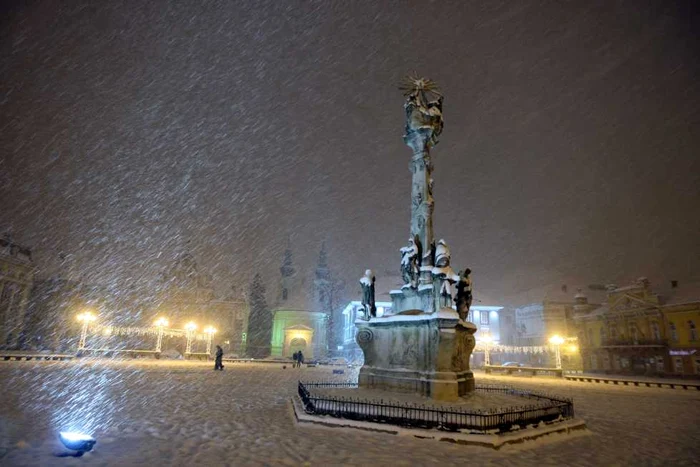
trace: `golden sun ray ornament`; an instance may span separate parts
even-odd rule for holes
[[[432,80],[427,78],[421,77],[414,71],[410,75],[406,75],[403,79],[399,87],[405,97],[421,92],[432,94],[436,97],[442,97],[437,84]]]

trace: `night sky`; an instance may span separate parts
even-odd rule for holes
[[[203,270],[213,275],[218,290],[247,282],[256,270],[269,282],[277,281],[283,249],[290,238],[299,270],[310,271],[325,240],[331,266],[353,292],[365,267],[398,274],[400,249],[409,237],[411,151],[403,144],[403,99],[397,85],[412,70],[437,81],[444,94],[445,130],[433,152],[436,238],[445,238],[452,251],[454,268],[472,267],[475,288],[497,297],[548,283],[623,283],[644,275],[656,282],[695,276],[700,255],[700,38],[696,2],[585,1],[421,2],[357,1],[145,2],[135,1],[3,2],[0,18],[0,228],[32,248],[42,275],[60,273],[87,281],[152,290],[159,271],[184,249],[193,252]]]

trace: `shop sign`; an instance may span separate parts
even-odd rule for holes
[[[672,356],[688,356],[693,355],[698,351],[694,349],[695,350],[669,350],[669,355]]]

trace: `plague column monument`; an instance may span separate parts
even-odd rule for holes
[[[401,268],[404,284],[400,290],[391,291],[393,315],[377,317],[374,311],[373,277],[369,269],[360,282],[364,291],[365,317],[358,318],[356,339],[364,354],[365,362],[359,373],[359,386],[415,393],[441,400],[454,400],[474,389],[474,378],[469,366],[469,359],[475,344],[474,334],[477,328],[467,320],[471,297],[471,281],[468,269],[455,273],[450,264],[451,254],[444,240],[435,241],[433,227],[433,168],[430,151],[437,143],[443,128],[442,107],[444,99],[433,81],[413,75],[407,78],[402,88],[405,98],[406,125],[404,141],[413,152],[409,168],[412,175],[410,235],[407,246],[401,248]],[[453,284],[458,292],[453,298]],[[454,300],[458,310],[451,308]]]

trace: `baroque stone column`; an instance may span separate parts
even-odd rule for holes
[[[409,166],[412,176],[411,213],[410,237],[413,238],[417,235],[420,240],[423,251],[423,257],[421,262],[423,266],[432,266],[433,260],[430,248],[434,241],[433,222],[433,214],[434,204],[432,194],[432,166],[429,149],[425,146],[415,152],[414,139],[409,145],[414,151],[412,159]]]
[[[409,77],[402,88],[406,99],[404,106],[406,114],[406,124],[404,142],[412,149],[412,157],[409,167],[412,174],[411,211],[411,238],[419,237],[422,250],[421,266],[425,268],[432,267],[434,261],[432,247],[434,242],[433,221],[433,215],[434,203],[432,191],[433,180],[432,175],[433,167],[431,159],[430,149],[437,143],[443,127],[442,108],[443,98],[434,82],[428,79],[415,77]],[[421,273],[421,282],[426,284],[425,275]]]

